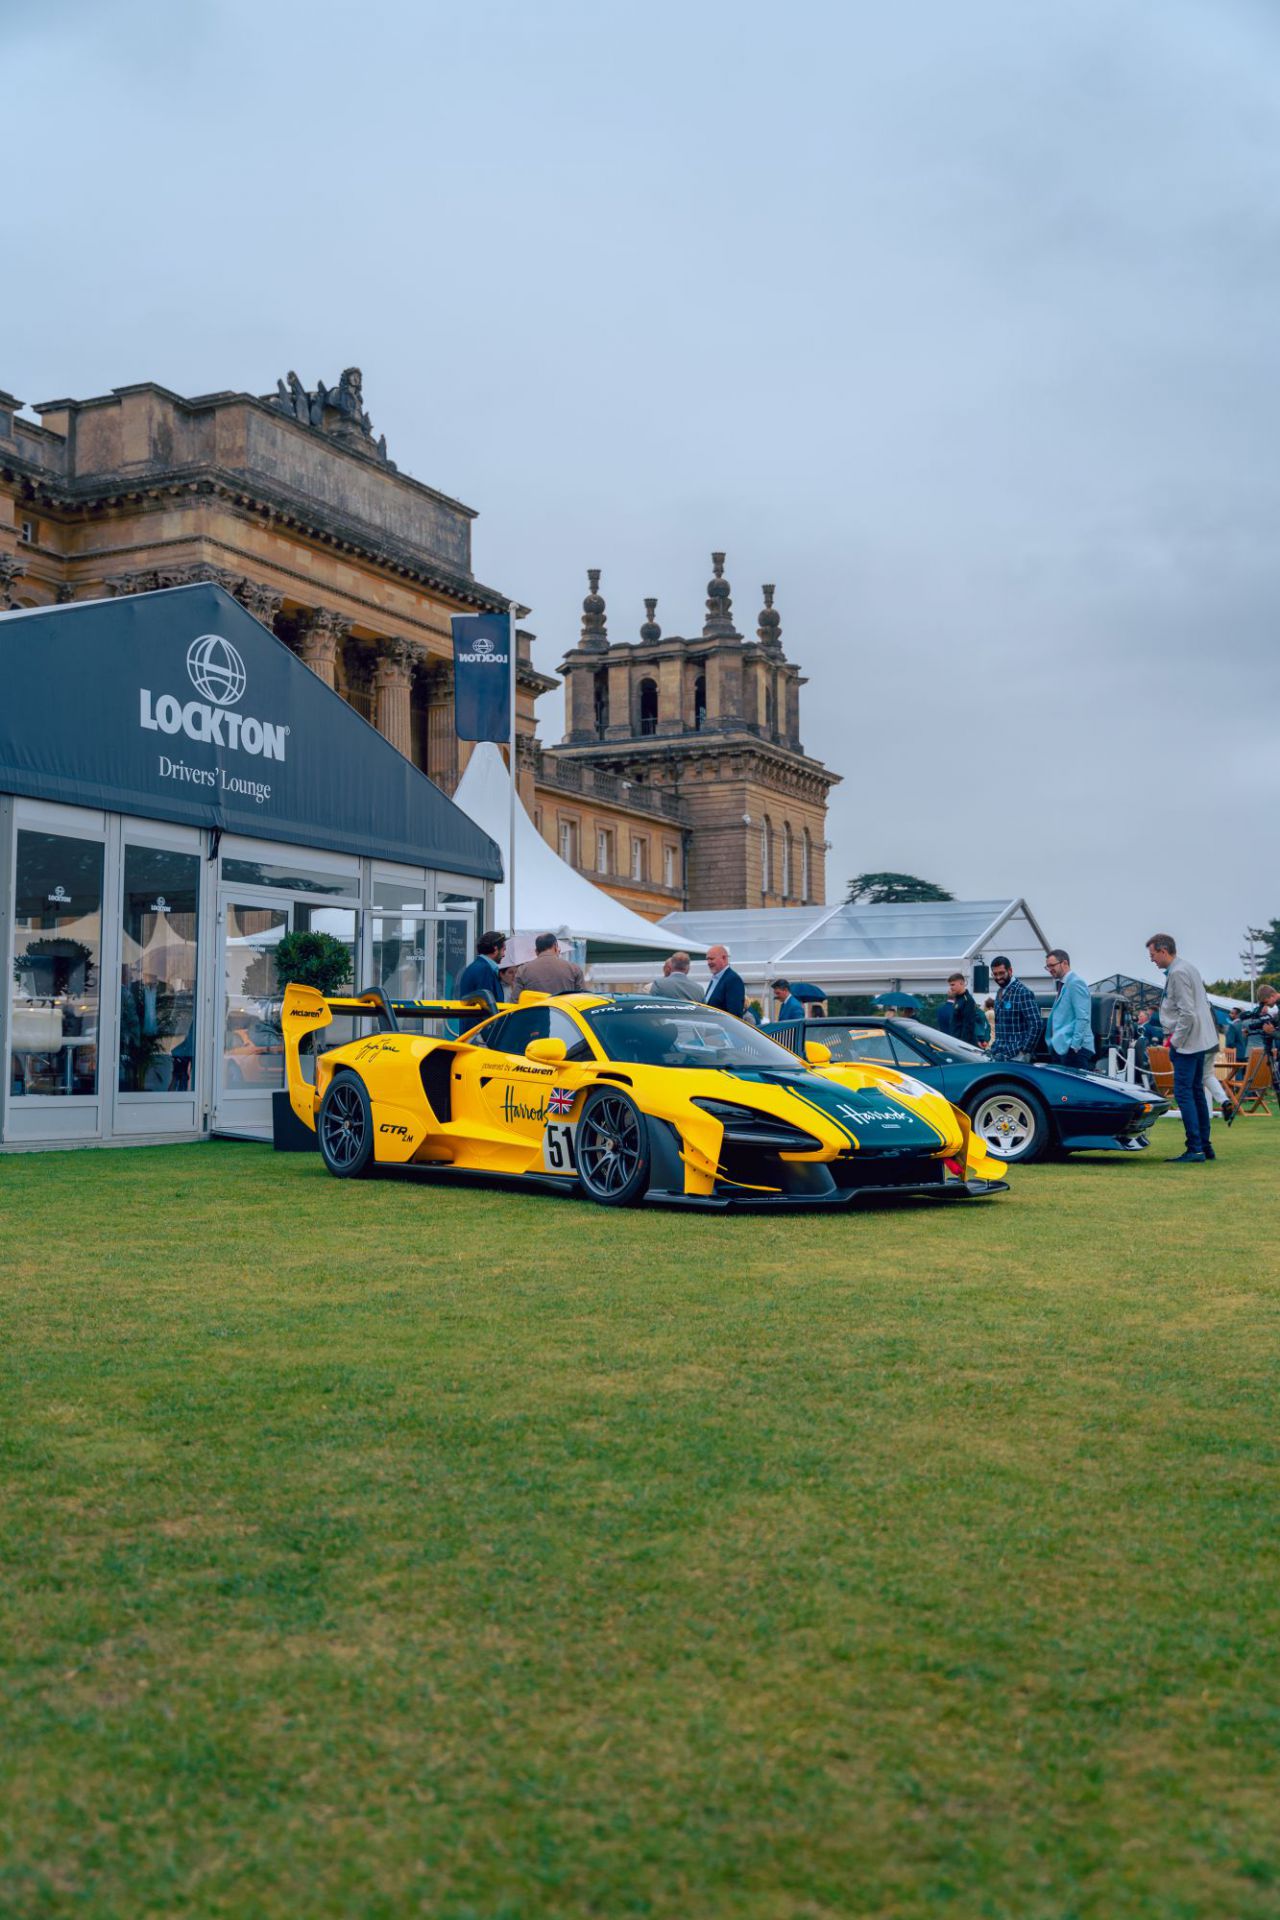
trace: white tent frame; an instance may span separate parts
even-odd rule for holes
[[[963,945],[937,954],[797,962],[794,974],[834,995],[858,995],[896,989],[925,993],[943,992],[948,974],[958,971],[970,976],[974,962],[998,948],[998,937],[1004,927],[1021,913],[1045,953],[1051,945],[1023,896],[1009,900],[977,936],[968,938]],[[808,925],[796,931],[793,910],[781,910],[787,914],[785,933],[765,959],[739,960],[733,957],[733,934],[726,933],[732,963],[750,990],[757,995],[775,979],[789,975],[788,959],[815,934],[828,925],[849,903],[842,901],[833,906],[819,907]],[[624,963],[594,968],[592,977],[602,985],[617,986],[627,985],[634,976]],[[1019,973],[1035,991],[1047,990],[1051,982],[1039,971],[1033,975]],[[666,928],[672,943],[694,952],[694,946],[676,926]],[[705,969],[695,965],[694,976],[702,979]]]

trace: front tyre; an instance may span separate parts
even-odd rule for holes
[[[646,1119],[626,1093],[610,1088],[596,1088],[588,1095],[577,1128],[576,1147],[579,1179],[584,1193],[600,1205],[621,1207],[639,1205],[650,1185],[651,1155]]]
[[[323,1097],[317,1121],[317,1133],[321,1154],[330,1173],[339,1178],[360,1178],[372,1170],[374,1151],[372,1112],[368,1094],[362,1082],[354,1073],[343,1072],[334,1076]]]
[[[1016,1083],[1008,1082],[984,1085],[971,1099],[966,1108],[973,1130],[989,1154],[1007,1164],[1025,1164],[1042,1157],[1050,1146],[1049,1123],[1045,1109],[1035,1095]]]

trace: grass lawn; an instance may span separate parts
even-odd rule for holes
[[[1280,1729],[1277,1438],[1279,1122],[1255,1117],[1221,1136],[1216,1167],[1167,1168],[1181,1129],[1161,1124],[1155,1154],[1027,1169],[998,1202],[808,1219],[611,1214],[577,1202],[400,1180],[334,1183],[316,1160],[235,1144],[0,1158],[2,1445],[0,1915],[522,1920],[527,1916],[1009,1916],[1011,1920],[1249,1920],[1280,1915]]]

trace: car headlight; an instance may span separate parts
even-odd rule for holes
[[[908,1075],[902,1073],[894,1083],[881,1079],[876,1083],[881,1090],[891,1095],[899,1093],[906,1094],[909,1098],[918,1099],[927,1097],[934,1091]]]

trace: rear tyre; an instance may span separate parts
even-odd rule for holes
[[[973,1130],[990,1154],[1008,1164],[1024,1164],[1043,1157],[1051,1144],[1048,1117],[1040,1100],[1023,1086],[1010,1082],[983,1085],[965,1105]]]
[[[317,1122],[317,1133],[321,1154],[330,1173],[339,1178],[361,1178],[373,1169],[374,1143],[371,1106],[365,1086],[354,1073],[344,1072],[335,1075],[324,1095]]]
[[[588,1095],[577,1128],[576,1149],[579,1179],[585,1195],[600,1205],[622,1207],[639,1205],[650,1185],[651,1153],[646,1120],[633,1101],[618,1089],[596,1088]]]

